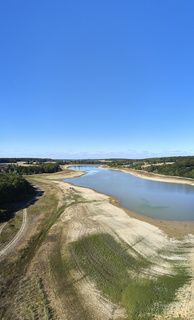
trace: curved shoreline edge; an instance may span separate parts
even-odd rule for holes
[[[140,220],[145,221],[153,225],[154,225],[162,230],[170,236],[176,237],[180,237],[184,236],[188,234],[194,234],[194,221],[177,221],[165,220],[147,217],[133,211],[126,209],[121,206],[120,206],[124,211],[132,217],[133,217]],[[139,178],[144,179],[161,182],[171,183],[184,184],[192,186],[194,186],[194,179],[178,177],[174,176],[169,176],[151,173],[149,173],[146,171],[140,170],[136,170],[124,168],[111,168],[105,165],[102,165],[101,168],[105,168],[113,170],[118,171],[124,172],[135,176]]]
[[[110,195],[104,194],[110,199],[110,203],[116,206],[121,208],[128,215],[133,218],[146,222],[157,227],[163,231],[171,237],[183,237],[189,234],[194,234],[194,221],[176,221],[157,219],[151,218],[140,214],[134,211],[125,208],[120,205],[120,199]],[[140,178],[164,182],[175,183],[189,184],[194,186],[194,180],[192,181],[183,178],[169,177],[154,174],[153,176],[146,175],[141,171],[129,170],[127,169],[113,168],[113,170],[121,171],[134,175]],[[76,171],[68,168],[68,166],[63,166],[64,171],[59,172],[48,176],[47,177],[52,180],[61,180],[65,183],[62,179],[66,179],[80,176],[86,174],[85,172],[81,171]],[[109,169],[112,170],[112,169],[107,166],[103,165],[98,167]],[[95,193],[101,193],[97,191],[92,189]],[[91,189],[87,188],[85,189]]]
[[[142,170],[138,170],[123,168],[111,168],[107,166],[103,165],[101,166],[99,166],[99,167],[117,171],[119,171],[127,173],[143,179],[156,181],[160,182],[173,183],[181,184],[185,184],[189,185],[194,186],[194,179],[181,177],[175,176],[170,176],[152,173]]]

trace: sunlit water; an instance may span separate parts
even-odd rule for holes
[[[169,220],[189,221],[194,220],[194,187],[188,185],[169,183],[160,182],[143,179],[134,176],[123,172],[99,168],[96,166],[75,166],[69,168],[71,169],[78,170],[87,172],[87,174],[76,178],[66,179],[63,181],[79,186],[87,187],[106,194],[114,196],[120,199],[121,206],[147,216],[154,218]]]

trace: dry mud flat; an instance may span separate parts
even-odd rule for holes
[[[135,257],[140,256],[151,264],[142,270],[142,277],[159,277],[162,275],[168,275],[173,274],[172,263],[173,260],[177,265],[186,265],[192,277],[194,277],[194,252],[193,248],[194,244],[194,236],[189,234],[180,240],[168,237],[161,229],[144,221],[131,217],[121,208],[110,203],[110,199],[108,196],[101,194],[89,189],[75,186],[70,192],[77,195],[82,200],[67,208],[61,216],[61,221],[64,225],[65,239],[68,248],[70,248],[71,244],[92,234],[109,234],[119,243],[126,243],[130,252]],[[75,288],[78,291],[85,308],[91,310],[92,315],[92,319],[124,319],[126,315],[125,310],[105,299],[102,294],[95,286],[95,282],[91,281],[81,267],[75,256],[74,259],[75,265],[77,262],[77,269],[72,270],[72,276],[75,281]],[[169,305],[164,312],[162,317],[158,316],[158,319],[194,319],[194,278],[177,291],[177,301]],[[69,191],[69,184],[59,181],[54,182],[65,192]],[[181,254],[179,252],[181,247]]]

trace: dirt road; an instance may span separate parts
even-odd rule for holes
[[[17,245],[21,239],[25,230],[27,222],[27,208],[23,209],[23,219],[22,224],[18,232],[15,236],[0,252],[0,260],[4,258],[9,252],[13,250],[16,245],[17,247]],[[4,223],[3,228],[1,225],[1,229],[0,231],[2,231],[2,230],[5,225]]]
[[[3,229],[6,225],[8,222],[3,223],[0,227],[0,236],[1,234]]]

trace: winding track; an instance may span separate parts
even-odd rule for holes
[[[3,229],[8,222],[3,223],[0,227],[0,236],[1,234]]]
[[[0,251],[0,260],[17,244],[21,238],[23,234],[23,232],[26,226],[27,220],[27,209],[25,209],[27,208],[23,209],[23,221],[21,226],[18,232],[12,240]],[[1,227],[0,231],[0,233],[5,225],[4,223]]]

